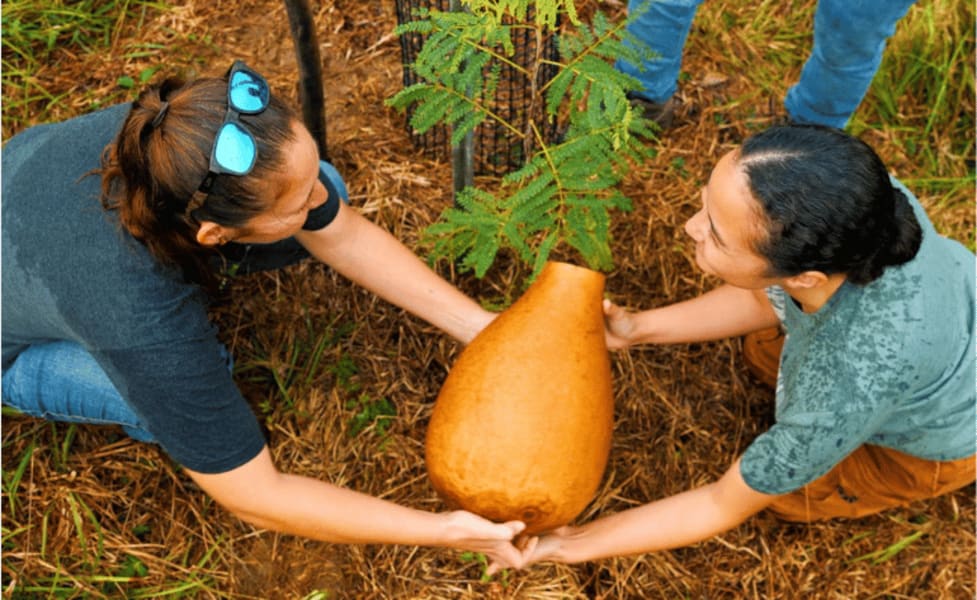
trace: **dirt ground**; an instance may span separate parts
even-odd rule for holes
[[[4,507],[4,597],[25,598],[57,580],[90,597],[136,597],[134,590],[182,590],[183,598],[702,598],[962,599],[975,597],[975,487],[873,517],[805,526],[781,523],[763,514],[712,540],[678,550],[569,566],[545,564],[482,581],[479,563],[454,551],[424,548],[332,545],[256,530],[217,507],[158,449],[132,442],[112,428],[55,426],[27,418],[3,418]],[[246,276],[234,282],[232,299],[213,311],[235,360],[240,387],[266,424],[269,444],[279,468],[331,481],[421,509],[445,509],[426,477],[423,458],[424,433],[434,399],[460,346],[430,326],[341,279],[322,265],[307,263],[277,273]],[[656,160],[636,167],[623,186],[635,210],[614,216],[615,268],[607,277],[607,295],[626,307],[649,307],[690,297],[718,283],[697,270],[683,224],[697,209],[698,191],[716,160],[747,135],[778,117],[782,94],[800,71],[802,52],[774,88],[756,89],[749,72],[728,68],[729,56],[756,55],[736,33],[714,25],[720,14],[747,10],[734,2],[705,3],[689,41],[678,124],[663,135]],[[739,339],[713,343],[639,348],[613,354],[615,430],[609,465],[599,492],[580,520],[611,513],[715,480],[772,420],[772,392],[750,377],[743,364]],[[450,169],[444,161],[420,155],[407,136],[403,117],[383,103],[403,86],[394,1],[325,0],[313,4],[324,69],[329,157],[346,179],[353,205],[415,248],[420,231],[451,203]],[[148,20],[138,31],[124,29],[108,55],[64,55],[38,76],[77,91],[55,117],[84,112],[121,75],[162,63],[162,74],[220,74],[239,57],[267,76],[275,91],[296,100],[297,69],[283,3],[273,0],[190,0]],[[518,295],[527,269],[505,258],[482,280],[438,267],[464,291],[486,302],[505,302]],[[900,177],[929,177],[899,142],[899,128],[862,133]],[[972,206],[920,196],[943,231],[964,238],[974,229]],[[366,400],[389,399],[397,412],[384,435],[374,425],[352,436],[350,423]],[[118,576],[133,559],[148,569],[139,578],[114,585],[95,576]],[[12,494],[7,477],[27,456],[23,476]],[[131,56],[134,42],[159,42],[148,56]],[[603,2],[601,10],[620,16],[623,5]],[[906,118],[918,118],[919,107],[906,98]],[[813,1],[791,3],[785,10],[810,10]]]

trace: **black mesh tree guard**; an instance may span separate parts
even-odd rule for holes
[[[557,121],[546,118],[545,101],[539,90],[556,75],[557,66],[545,63],[537,70],[535,86],[526,75],[509,65],[501,63],[499,82],[491,106],[492,110],[521,131],[529,131],[530,118],[547,144],[557,138]],[[518,136],[490,119],[486,119],[474,131],[474,173],[481,175],[502,175],[522,167],[536,145],[526,144]],[[415,133],[409,124],[413,111],[410,107],[406,110],[408,132],[414,145],[430,156],[437,158],[447,158],[450,154],[450,134],[444,126],[439,125],[422,134]],[[408,87],[420,81],[411,68],[424,43],[424,35],[409,32],[400,36],[404,86]],[[532,71],[537,55],[536,33],[528,29],[519,29],[512,34],[516,54],[510,58],[513,62]],[[399,25],[413,20],[418,8],[449,11],[450,0],[396,0],[396,6]],[[545,40],[539,56],[556,62],[558,55],[555,36],[551,34]]]

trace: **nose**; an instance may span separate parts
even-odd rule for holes
[[[702,208],[686,222],[684,228],[687,234],[696,242],[701,242],[707,237],[706,228],[708,227],[707,218],[704,207]]]

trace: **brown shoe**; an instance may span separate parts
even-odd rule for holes
[[[750,333],[744,336],[743,347],[743,355],[744,361],[749,371],[764,384],[772,388],[776,387],[777,377],[779,369],[780,356],[785,338],[779,326]]]
[[[675,112],[678,102],[674,96],[670,98],[663,103],[657,103],[635,95],[629,92],[627,97],[633,109],[645,118],[654,122],[662,130],[669,128],[673,124]]]

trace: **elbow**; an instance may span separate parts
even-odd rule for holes
[[[206,474],[187,470],[195,482],[220,506],[241,520],[257,527],[281,531],[283,523],[283,508],[289,505],[282,500],[291,498],[289,477],[276,470],[266,448],[261,453],[245,464],[226,472],[214,474]]]
[[[285,493],[278,491],[280,487],[271,482],[261,487],[260,491],[256,489],[228,497],[214,498],[222,507],[237,518],[257,528],[279,531],[284,529],[280,519],[281,507],[275,504],[274,499],[288,497]]]
[[[224,507],[233,515],[242,521],[256,528],[277,531],[281,531],[282,527],[269,515],[259,511],[254,510],[240,509]]]

